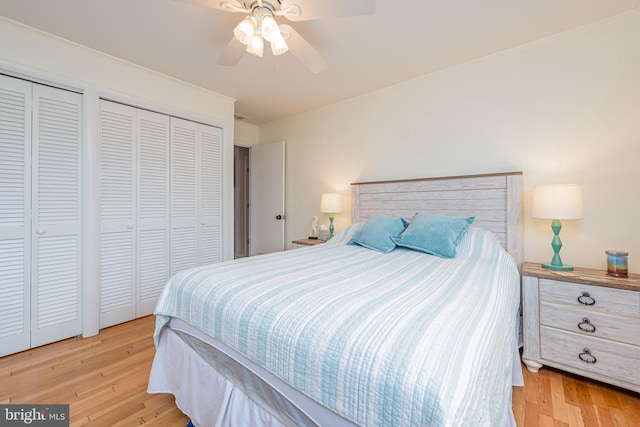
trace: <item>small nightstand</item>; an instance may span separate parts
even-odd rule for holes
[[[536,372],[544,365],[550,366],[632,390],[640,393],[640,275],[631,273],[627,279],[608,276],[604,270],[577,268],[568,272],[560,272],[542,268],[540,264],[524,263],[522,271],[523,279],[523,319],[524,349],[522,358],[529,371]]]
[[[304,238],[304,239],[293,240],[292,242],[295,246],[294,247],[296,248],[302,246],[313,246],[319,244],[325,243],[325,240]]]

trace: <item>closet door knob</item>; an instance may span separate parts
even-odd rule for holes
[[[38,235],[43,235],[45,234],[45,230],[43,229],[37,229],[36,232]]]
[[[133,229],[133,225],[129,224],[125,227],[128,227],[126,228],[130,230]]]

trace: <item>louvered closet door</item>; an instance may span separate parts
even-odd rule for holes
[[[200,144],[199,167],[200,175],[199,198],[200,203],[199,246],[200,252],[198,261],[199,265],[213,264],[222,261],[222,184],[222,129],[210,126],[199,125]]]
[[[31,318],[31,346],[37,346],[80,334],[82,330],[81,301],[81,150],[82,98],[79,94],[34,84],[33,93],[33,140],[32,145],[33,189],[32,193],[33,235]]]
[[[138,150],[137,233],[138,275],[137,280],[136,317],[152,314],[159,295],[169,277],[170,267],[169,261],[170,219],[169,203],[170,199],[169,182],[169,116],[142,110],[137,111],[138,142],[137,146]]]
[[[171,259],[171,274],[197,265],[198,243],[198,207],[197,196],[198,192],[197,183],[198,170],[197,151],[198,127],[197,123],[171,117]]]
[[[172,185],[171,207],[172,221],[171,248],[172,274],[184,269],[206,264],[220,262],[222,258],[221,217],[222,183],[222,131],[218,128],[171,117]]]
[[[0,76],[0,356],[30,348],[30,233],[31,141],[31,84],[17,79]]]
[[[136,201],[135,191],[136,181],[135,165],[136,159],[135,137],[136,127],[136,110],[130,107],[103,100],[100,106],[100,224],[99,262],[100,292],[100,327],[102,328],[130,320],[135,317],[135,299],[134,286],[136,279],[135,251],[136,243],[136,213],[135,209]]]

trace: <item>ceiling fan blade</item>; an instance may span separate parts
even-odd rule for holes
[[[280,9],[284,10],[291,5],[298,5],[302,13],[298,16],[293,16],[287,15],[287,18],[293,21],[313,20],[343,16],[353,16],[373,14],[375,11],[375,0],[324,0],[320,1],[316,0],[282,0]]]
[[[280,26],[281,30],[290,34],[290,36],[286,41],[289,48],[289,52],[299,60],[312,72],[317,74],[322,71],[327,67],[327,63],[321,55],[298,33],[290,26],[286,24],[281,24]]]
[[[230,4],[239,8],[245,8],[244,2],[237,0],[176,0],[184,3],[188,3],[197,5],[216,9],[226,11],[230,11],[221,6],[221,1],[225,1]]]
[[[219,56],[217,59],[216,64],[226,66],[236,66],[245,52],[246,47],[241,43],[234,37],[233,37],[223,52]]]

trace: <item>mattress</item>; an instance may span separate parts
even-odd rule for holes
[[[444,259],[411,250],[399,248],[388,254],[346,244],[355,226],[327,244],[222,263],[180,272],[168,282],[156,307],[157,323],[155,337],[160,354],[160,342],[170,319],[179,319],[190,325],[192,336],[202,334],[218,342],[251,367],[251,372],[264,370],[291,389],[353,425],[372,426],[436,425],[499,426],[513,423],[511,408],[511,386],[521,381],[517,351],[517,332],[519,301],[519,274],[514,261],[501,247],[494,234],[479,228],[470,229],[460,242],[456,259]],[[325,425],[308,417],[313,424]]]

